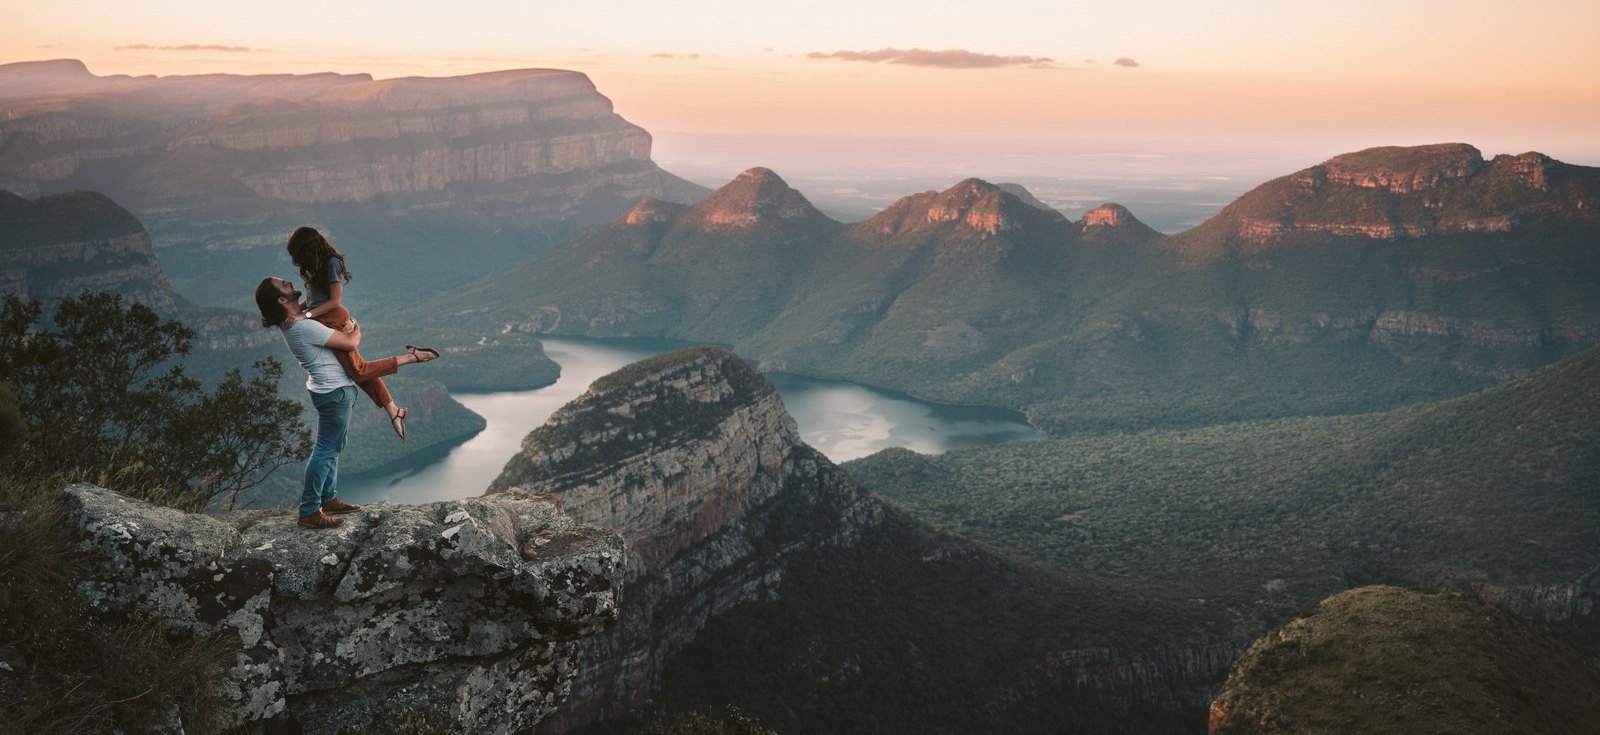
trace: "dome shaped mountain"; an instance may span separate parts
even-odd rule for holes
[[[1600,713],[1600,665],[1572,644],[1506,610],[1459,594],[1427,593],[1386,586],[1366,586],[1329,597],[1308,614],[1259,639],[1236,664],[1223,692],[1210,707],[1210,735],[1324,732],[1554,733],[1591,731]]]
[[[801,194],[770,169],[756,166],[740,174],[731,181],[694,205],[682,216],[682,226],[704,231],[740,231],[763,227],[779,227],[787,229],[803,229],[829,225],[835,223],[818,210]]]
[[[1537,152],[1498,156],[1486,161],[1477,149],[1467,144],[1442,144],[1410,147],[1378,147],[1341,155],[1318,165],[1265,183],[1242,196],[1207,222],[1173,239],[1179,250],[1204,257],[1254,252],[1332,240],[1413,240],[1429,236],[1468,233],[1509,233],[1539,227],[1600,223],[1600,169],[1562,163]]]
[[[1146,242],[1160,237],[1160,233],[1139,220],[1125,206],[1112,202],[1108,202],[1085,212],[1080,226],[1084,242],[1094,244]]]
[[[647,197],[642,199],[632,208],[611,224],[615,225],[634,226],[646,225],[676,221],[688,209],[687,205],[664,201],[653,197]]]
[[[752,169],[689,210],[644,201],[627,215],[517,269],[431,305],[417,319],[470,312],[487,329],[614,336],[651,335],[728,344],[772,369],[840,375],[950,401],[1015,407],[1049,429],[1131,429],[1317,413],[1354,413],[1458,394],[1531,372],[1600,340],[1600,297],[1596,169],[1563,164],[1535,154],[1484,159],[1473,147],[1451,145],[1357,151],[1264,184],[1195,230],[1170,236],[1155,232],[1119,204],[1105,203],[1072,222],[980,178],[908,196],[868,220],[847,226],[822,217],[770,170]],[[1147,404],[1143,396],[1174,393],[1180,397]]]
[[[935,240],[961,239],[968,240],[1019,235],[1042,235],[1062,232],[1065,218],[1050,213],[989,182],[970,177],[943,191],[927,191],[902,198],[880,213],[851,228],[851,237],[865,242],[905,244]]]

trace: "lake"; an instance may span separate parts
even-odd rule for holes
[[[512,455],[519,451],[522,439],[562,406],[582,394],[594,380],[632,362],[683,347],[689,343],[655,339],[602,339],[543,337],[545,352],[561,366],[561,375],[555,384],[534,390],[452,394],[454,398],[486,419],[486,429],[463,443],[433,455],[416,457],[413,463],[390,472],[340,480],[340,495],[354,502],[390,501],[413,504],[482,494]],[[1019,413],[997,409],[939,404],[919,400],[897,392],[847,382],[780,373],[768,374],[796,422],[805,441],[836,462],[859,458],[888,447],[903,447],[922,453],[937,453],[960,447],[1033,440],[1038,436]]]

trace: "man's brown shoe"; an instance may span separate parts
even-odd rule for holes
[[[348,503],[337,497],[321,504],[320,510],[325,513],[332,514],[340,514],[356,512],[362,509],[362,505]]]
[[[337,528],[343,524],[343,520],[330,516],[320,510],[314,513],[299,516],[296,522],[299,527],[310,529],[324,529]]]

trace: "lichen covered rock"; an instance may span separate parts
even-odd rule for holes
[[[578,525],[548,501],[519,493],[414,506],[377,505],[350,516],[342,528],[320,531],[297,529],[290,514],[207,517],[154,506],[97,487],[77,484],[66,489],[77,547],[95,560],[96,570],[79,584],[79,593],[94,607],[109,612],[136,612],[157,617],[176,631],[238,640],[236,663],[220,685],[231,703],[231,724],[250,726],[277,720],[296,722],[306,733],[331,732],[397,706],[424,709],[467,732],[516,732],[535,725],[565,697],[575,671],[575,640],[597,633],[615,621],[623,560],[623,540],[613,532]]]

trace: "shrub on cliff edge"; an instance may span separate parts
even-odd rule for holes
[[[138,303],[124,307],[120,295],[102,292],[87,292],[61,300],[50,324],[42,324],[42,306],[8,295],[0,309],[0,380],[14,387],[16,408],[28,429],[18,454],[45,471],[83,479],[101,479],[109,473],[120,479],[114,486],[140,498],[190,511],[233,498],[280,465],[305,459],[310,447],[298,404],[276,395],[283,368],[270,358],[256,364],[253,377],[233,368],[209,392],[174,359],[188,354],[193,331],[179,321],[161,321],[154,311]]]

